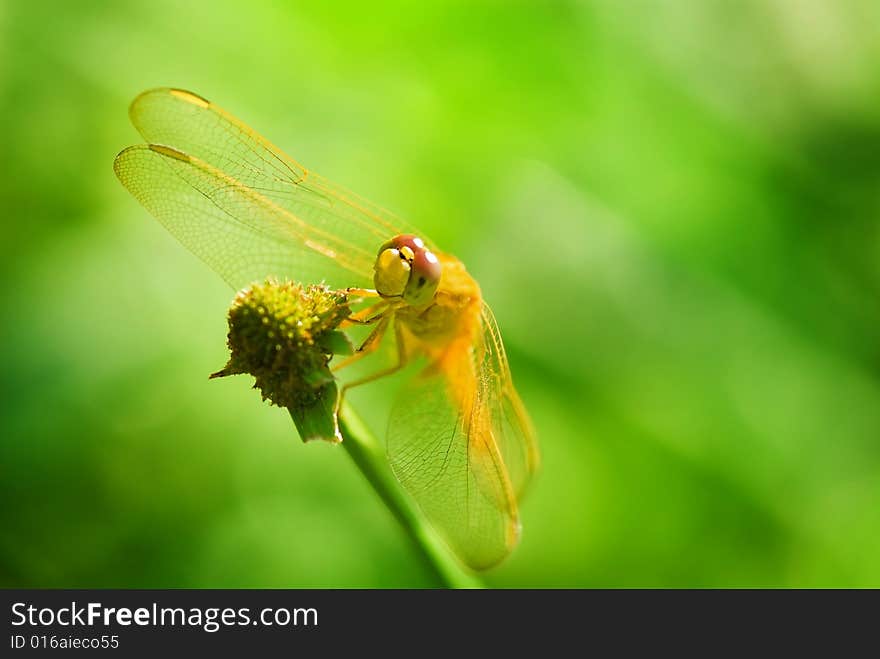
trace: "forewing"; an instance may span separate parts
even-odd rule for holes
[[[203,162],[177,150],[156,145],[141,145],[127,148],[116,157],[114,169],[121,182],[182,244],[202,259],[236,289],[271,275],[281,278],[316,283],[323,280],[336,287],[364,285],[369,268],[368,260],[344,252],[338,258],[325,243],[316,242],[313,237],[314,231],[297,217],[274,205],[265,198]]]
[[[388,237],[413,230],[387,212],[309,171],[224,110],[188,91],[156,88],[135,98],[130,110],[132,123],[151,144],[128,148],[117,157],[114,168],[122,183],[186,246],[215,269],[233,286],[238,287],[269,275],[313,282],[324,280],[335,286],[368,286],[377,249]]]

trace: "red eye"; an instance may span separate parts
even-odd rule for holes
[[[410,285],[413,286],[413,279],[415,279],[415,287],[420,287],[438,283],[441,275],[441,264],[435,255],[423,247],[422,249],[414,250],[414,255]]]
[[[403,247],[408,247],[414,252],[425,249],[425,245],[421,238],[410,234],[402,234],[396,236],[382,245],[380,248],[378,253],[390,248],[399,249]]]
[[[374,283],[380,294],[390,297],[400,295],[404,301],[413,306],[423,306],[431,303],[439,285],[442,267],[437,256],[428,249],[421,238],[408,234],[401,234],[384,243],[380,249],[374,274]]]

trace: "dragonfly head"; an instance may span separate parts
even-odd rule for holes
[[[374,269],[374,284],[377,291],[382,297],[400,297],[408,304],[414,306],[422,306],[431,302],[438,287],[442,268],[437,256],[428,249],[420,238],[412,235],[398,235],[383,244],[379,250]]]

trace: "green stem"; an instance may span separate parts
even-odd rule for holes
[[[418,549],[423,559],[445,585],[451,588],[483,588],[481,582],[462,568],[436,533],[418,507],[401,488],[388,465],[384,451],[379,443],[349,406],[345,405],[339,421],[343,439],[342,444],[356,465],[407,532]]]

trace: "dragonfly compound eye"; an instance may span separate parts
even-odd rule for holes
[[[379,252],[374,268],[374,284],[377,292],[384,297],[397,297],[402,296],[409,280],[412,265],[403,252],[395,247],[390,246]]]
[[[410,277],[403,294],[404,301],[413,306],[422,306],[430,303],[433,299],[439,284],[441,276],[441,265],[437,257],[425,247],[414,252]]]
[[[380,295],[388,297],[402,297],[409,305],[420,306],[430,303],[439,285],[441,266],[435,254],[429,251],[422,240],[415,235],[401,234],[383,244],[379,251],[374,270],[374,284]]]

